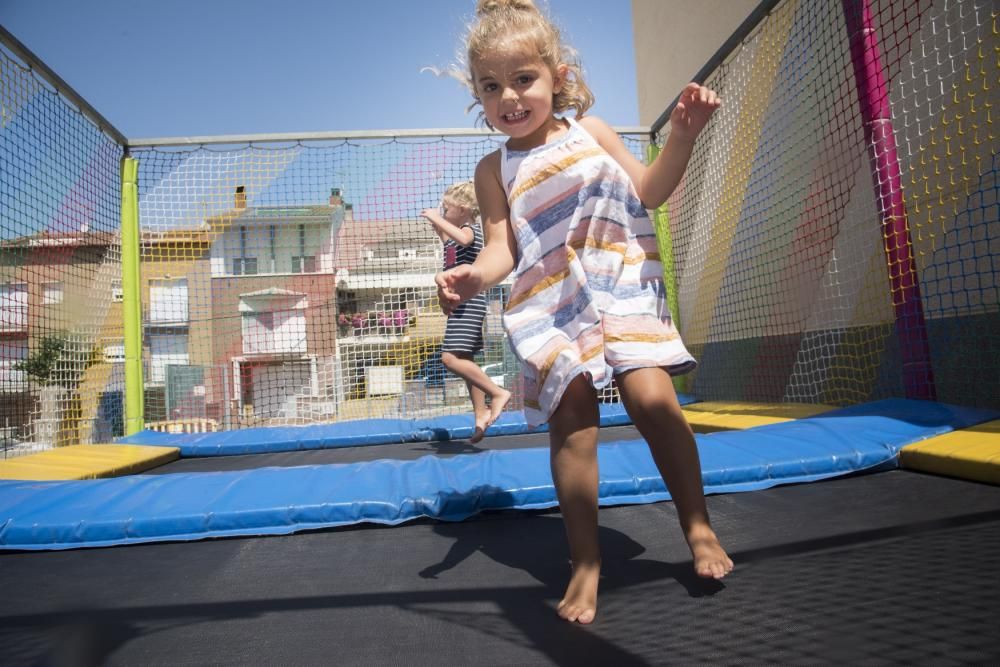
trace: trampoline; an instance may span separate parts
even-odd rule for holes
[[[738,568],[721,583],[696,578],[672,505],[649,498],[601,508],[599,519],[604,562],[597,623],[585,628],[565,623],[554,612],[568,577],[566,543],[557,509],[480,509],[451,522],[411,515],[391,528],[368,522],[316,530],[299,524],[294,535],[262,535],[270,530],[243,517],[244,535],[227,539],[199,539],[216,533],[130,536],[114,548],[69,549],[59,513],[13,511],[3,531],[0,576],[6,602],[0,625],[7,664],[469,664],[503,665],[754,663],[988,663],[1000,658],[999,580],[979,574],[1000,547],[1000,487],[897,469],[894,446],[888,460],[856,455],[854,470],[827,471],[836,478],[810,484],[756,484],[751,492],[707,496],[713,522]],[[150,519],[178,504],[200,484],[233,486],[238,477],[335,470],[351,472],[376,502],[381,491],[365,477],[392,471],[394,483],[411,488],[397,476],[422,471],[407,464],[461,464],[545,452],[546,433],[491,436],[475,446],[460,438],[294,451],[182,459],[128,479],[4,484],[1,491],[39,492],[28,504],[44,507],[47,492],[79,491],[73,532],[82,544],[94,544],[89,524],[109,523],[106,506],[120,504],[119,487],[157,499],[141,505]],[[930,429],[940,433],[995,417],[994,412],[892,400],[745,431],[698,436],[707,488],[719,474],[713,458],[725,443],[766,443],[781,456],[763,466],[773,471],[809,453],[811,444],[788,450],[797,433],[833,431],[860,445],[866,436],[880,445]],[[639,437],[631,425],[612,425],[600,429],[602,455]],[[460,480],[446,476],[430,480],[443,496],[463,496]],[[206,527],[225,520],[227,502],[209,501],[220,517],[205,517]],[[728,480],[745,465],[728,451]],[[32,553],[21,551],[11,541],[33,535]],[[252,517],[252,499],[245,494],[235,503]],[[164,481],[176,483],[156,487],[155,497],[141,488]],[[28,517],[34,532],[16,529]],[[516,488],[503,497],[526,499]]]
[[[604,565],[598,621],[587,629],[562,622],[553,611],[568,577],[562,523],[556,512],[496,512],[456,524],[420,521],[389,529],[368,525],[287,536],[152,544],[120,548],[0,555],[0,580],[5,600],[0,629],[6,664],[469,664],[497,665],[758,663],[805,664],[991,663],[1000,658],[1000,638],[995,621],[1000,605],[1000,581],[988,571],[1000,545],[1000,488],[899,470],[748,493],[707,497],[714,523],[738,567],[723,583],[696,581],[671,503],[604,508],[600,513]]]
[[[569,576],[566,543],[548,465],[547,436],[519,423],[520,376],[499,325],[489,333],[483,359],[517,396],[484,442],[473,445],[464,385],[439,377],[434,366],[444,322],[432,283],[441,262],[418,211],[436,200],[440,184],[466,178],[500,139],[481,132],[349,133],[127,139],[2,28],[4,164],[0,291],[4,317],[3,448],[25,456],[0,463],[0,493],[0,655],[5,665],[188,664],[484,665],[839,664],[1000,664],[1000,580],[991,572],[1000,544],[1000,485],[1000,437],[997,271],[997,159],[994,123],[997,17],[984,2],[791,2],[764,0],[696,77],[728,99],[707,129],[669,206],[654,215],[672,314],[700,364],[696,375],[678,383],[687,410],[703,409],[699,447],[709,512],[737,570],[722,582],[698,580],[660,474],[622,411],[605,405],[599,447],[603,567],[597,621],[587,628],[564,622],[554,613]],[[651,128],[621,133],[636,159],[651,158],[665,142],[670,107]],[[772,415],[706,404],[772,405]],[[74,455],[100,464],[78,469]],[[23,360],[35,385],[18,376]]]

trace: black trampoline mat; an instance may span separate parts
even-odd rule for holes
[[[272,466],[284,467],[341,463],[351,463],[381,459],[412,460],[429,455],[445,458],[461,454],[478,454],[493,449],[508,450],[549,446],[548,432],[521,435],[490,437],[474,444],[465,439],[445,441],[400,443],[245,455],[183,458],[148,471],[143,474],[162,474],[243,470]],[[598,430],[599,442],[642,439],[633,425],[611,427],[604,427]]]
[[[1000,548],[1000,488],[908,472],[895,471],[755,492],[708,497],[714,523],[738,568],[723,584],[703,583],[693,576],[672,503],[601,509],[600,516],[604,564],[598,621],[588,628],[564,623],[553,612],[568,577],[562,522],[557,513],[503,512],[453,524],[423,521],[392,528],[361,526],[280,537],[244,538],[0,556],[0,644],[5,664],[99,664],[450,665],[931,664],[996,664],[1000,657],[1000,581],[993,570]]]

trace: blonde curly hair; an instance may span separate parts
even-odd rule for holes
[[[469,28],[466,43],[467,70],[464,74],[466,84],[472,92],[475,102],[468,108],[473,109],[479,102],[472,71],[472,67],[479,59],[507,45],[516,44],[535,52],[555,75],[558,67],[563,64],[567,70],[564,84],[560,91],[553,96],[553,112],[562,114],[573,108],[578,119],[594,104],[594,96],[582,78],[582,66],[575,50],[563,42],[559,29],[536,6],[532,0],[478,0],[476,11],[477,18]],[[485,115],[480,111],[479,118],[488,125]]]
[[[470,180],[458,182],[451,185],[447,188],[442,196],[442,202],[446,204],[452,202],[469,210],[474,221],[479,215],[479,209],[476,197],[474,182]]]

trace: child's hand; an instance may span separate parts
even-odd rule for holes
[[[438,216],[440,215],[438,210],[433,208],[428,208],[421,211],[420,215],[433,223]]]
[[[715,92],[709,88],[692,82],[684,88],[670,116],[671,134],[693,141],[703,129],[714,112],[721,104],[721,100]]]
[[[477,295],[482,289],[482,278],[478,270],[474,268],[474,264],[463,264],[454,268],[436,275],[434,280],[437,285],[439,302],[443,312],[450,316],[460,304]]]

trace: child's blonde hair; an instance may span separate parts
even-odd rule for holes
[[[473,181],[462,181],[451,185],[447,188],[442,196],[442,202],[451,201],[469,210],[474,221],[479,215],[479,210]]]
[[[476,61],[504,45],[518,44],[535,52],[555,75],[558,65],[566,65],[567,71],[561,91],[553,96],[553,111],[561,114],[573,108],[578,119],[594,104],[594,97],[582,76],[582,68],[575,50],[563,42],[559,30],[536,6],[532,0],[478,0],[476,11],[477,18],[470,28],[466,41],[466,51],[468,68],[467,83],[476,99],[472,107],[479,103],[472,67]],[[489,125],[481,111],[479,117]]]

